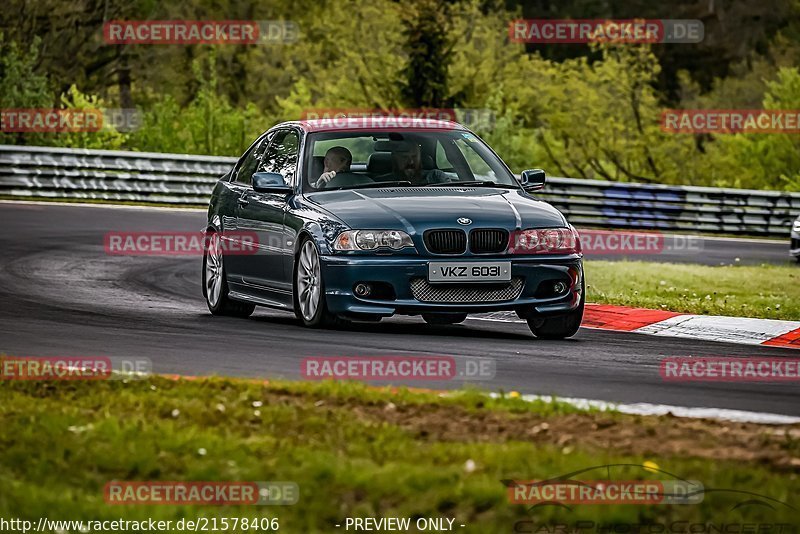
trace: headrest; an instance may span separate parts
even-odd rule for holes
[[[392,171],[391,152],[374,152],[368,157],[367,168],[367,172],[371,174],[385,174]]]

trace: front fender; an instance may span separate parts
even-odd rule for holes
[[[298,237],[295,242],[294,247],[294,251],[295,255],[299,253],[301,242],[307,237],[313,240],[316,245],[320,255],[330,255],[334,253],[332,247],[334,239],[338,236],[341,231],[348,229],[348,227],[340,221],[323,217],[317,220],[306,220],[298,233]]]

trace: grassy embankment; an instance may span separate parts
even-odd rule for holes
[[[693,521],[790,521],[799,512],[772,501],[773,510],[755,505],[732,510],[747,495],[712,491],[699,506],[573,505],[571,511],[550,506],[534,510],[509,503],[502,479],[545,479],[596,465],[653,462],[661,469],[709,487],[755,492],[795,505],[800,488],[800,428],[628,416],[617,413],[583,412],[563,404],[531,403],[509,396],[494,401],[476,392],[442,394],[362,386],[350,383],[260,383],[216,378],[178,381],[157,377],[144,380],[93,382],[1,382],[0,392],[0,518],[99,520],[121,518],[278,517],[283,532],[343,532],[334,526],[349,516],[453,517],[460,532],[514,532],[515,521],[530,520],[538,524],[577,520],[650,522]],[[111,506],[104,502],[103,487],[110,480],[293,481],[300,485],[300,502],[291,506],[208,507],[139,505]],[[671,478],[639,468],[616,468],[588,473],[585,480]]]

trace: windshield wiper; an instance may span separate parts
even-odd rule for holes
[[[474,181],[456,181],[428,184],[424,187],[453,187],[468,186],[473,187],[475,186],[482,187],[515,188],[511,185],[507,184],[501,184],[491,181],[480,181],[476,180]]]
[[[410,186],[412,185],[410,181],[381,181],[383,182],[378,182],[363,184],[358,184],[351,186],[345,186],[333,188],[325,189],[321,190],[323,191],[349,190],[353,189],[374,188],[397,186]]]

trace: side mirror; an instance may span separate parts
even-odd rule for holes
[[[293,190],[292,187],[286,184],[282,175],[278,173],[268,172],[257,172],[252,175],[253,190],[257,192],[268,193],[291,194]]]
[[[525,191],[534,191],[542,189],[546,183],[545,171],[541,169],[532,169],[530,170],[526,170],[521,173],[520,183]]]

